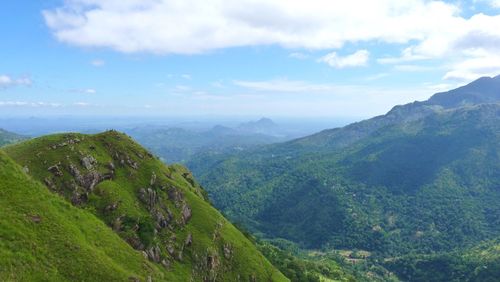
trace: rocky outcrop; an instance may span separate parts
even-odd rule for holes
[[[147,205],[149,211],[150,210],[151,211],[158,201],[158,197],[157,192],[150,188],[145,189],[143,188],[142,187],[139,191],[139,199],[144,203]]]
[[[186,204],[188,203],[184,203],[183,207],[182,208],[182,213],[181,211],[183,223],[185,224],[190,220],[192,216],[192,212],[191,208]]]
[[[161,252],[160,248],[156,245],[156,246],[150,248],[145,251],[147,255],[148,259],[154,262],[159,263],[161,259]]]
[[[61,171],[59,166],[61,165],[60,163],[49,167],[48,170],[50,172],[55,176],[60,177],[64,176],[63,175],[62,171]]]
[[[83,167],[88,170],[92,170],[97,163],[97,161],[93,156],[87,155],[89,156],[86,156],[81,159],[81,163]]]

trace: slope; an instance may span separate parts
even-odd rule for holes
[[[14,143],[27,139],[26,137],[1,129],[0,130],[0,147],[5,145]]]
[[[40,183],[33,180],[23,172],[21,168],[2,152],[0,153],[0,280],[5,281],[62,281],[66,280],[97,281],[112,281],[134,279],[139,279],[143,281],[149,276],[156,280],[165,277],[164,271],[149,262],[139,253],[135,251],[118,236],[97,218],[88,212],[74,207],[59,197],[51,193]]]
[[[500,200],[500,106],[496,104],[473,104],[477,102],[499,101],[492,93],[500,93],[500,77],[482,79],[447,94],[439,94],[439,103],[430,100],[396,107],[386,115],[338,129],[328,130],[312,136],[285,143],[268,146],[238,154],[219,156],[206,156],[188,164],[206,188],[215,204],[234,220],[267,237],[279,237],[294,241],[306,248],[362,249],[372,251],[374,256],[390,257],[411,252],[421,253],[447,251],[476,244],[482,240],[499,236]],[[455,96],[471,92],[477,98],[456,102]],[[459,105],[458,109],[447,106]]]
[[[114,131],[96,135],[65,134],[42,137],[19,144],[6,147],[5,151],[34,178],[44,183],[49,190],[60,195],[75,206],[99,218],[125,242],[144,256],[155,266],[171,277],[175,277],[174,281],[215,281],[282,281],[286,280],[257,250],[253,244],[207,202],[203,191],[184,167],[178,166],[166,166],[127,136]]]

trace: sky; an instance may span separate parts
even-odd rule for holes
[[[395,105],[426,99],[436,92],[445,91],[467,83],[481,76],[500,75],[500,0],[457,1],[393,0],[338,1],[334,0],[236,0],[48,0],[44,1],[8,0],[1,3],[0,16],[0,116],[89,115],[134,116],[202,116],[367,117],[385,113]]]

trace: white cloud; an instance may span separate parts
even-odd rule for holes
[[[295,81],[283,79],[275,79],[277,80],[253,81],[243,81],[239,80],[232,82],[236,85],[245,88],[257,91],[274,92],[286,92],[290,93],[297,92],[305,92],[332,91],[335,87],[328,84],[314,84],[303,81]]]
[[[181,76],[183,79],[190,80],[192,79],[191,75],[187,74],[182,74]]]
[[[86,88],[84,89],[73,89],[69,90],[70,92],[82,94],[96,94],[97,92],[97,90],[92,88]]]
[[[5,88],[16,86],[30,86],[32,83],[31,79],[30,79],[26,77],[14,78],[10,76],[6,75],[0,75],[0,89]]]
[[[105,61],[98,59],[93,60],[91,61],[91,65],[97,67],[101,67],[105,65]]]
[[[458,62],[451,66],[451,70],[446,73],[443,78],[448,79],[463,81],[470,81],[478,78],[484,76],[495,76],[500,74],[500,55],[494,55],[487,53],[478,53],[464,60]]]
[[[139,52],[188,54],[201,53],[223,48],[275,44],[290,48],[325,49],[340,48],[347,42],[378,41],[393,43],[406,43],[414,40],[422,43],[421,49],[430,49],[448,42],[449,36],[440,39],[439,34],[456,34],[468,22],[458,15],[459,10],[456,6],[439,1],[413,0],[402,1],[396,0],[375,0],[371,1],[359,0],[346,1],[336,0],[245,0],[235,1],[213,0],[67,0],[59,8],[42,11],[47,24],[58,40],[78,46],[105,47],[128,53]]]
[[[294,53],[290,53],[289,56],[291,58],[300,59],[298,60],[303,60],[309,58],[309,55],[304,53],[298,52],[292,52]]]
[[[355,67],[362,66],[366,66],[368,62],[369,58],[369,52],[366,50],[360,50],[350,55],[344,56],[345,57],[340,56],[335,52],[330,53],[319,59],[320,62],[326,63],[332,67],[337,68]]]
[[[77,102],[73,104],[76,106],[81,107],[85,107],[90,106],[90,103],[84,102]]]
[[[395,70],[399,72],[425,72],[435,70],[439,67],[434,67],[418,65],[413,64],[409,65],[407,64],[403,64],[405,65],[396,65],[392,68]]]
[[[55,108],[60,107],[63,105],[59,103],[45,102],[35,102],[15,101],[0,101],[0,106],[7,107],[13,107],[11,106],[18,107],[50,107]]]

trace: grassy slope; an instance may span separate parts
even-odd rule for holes
[[[5,145],[14,143],[19,142],[26,139],[26,137],[10,132],[0,129],[0,147]]]
[[[108,163],[112,162],[116,165],[115,178],[100,182],[88,196],[88,200],[78,203],[81,208],[95,215],[109,226],[113,226],[117,233],[128,242],[140,242],[138,249],[146,251],[158,245],[160,252],[160,257],[169,265],[167,275],[172,275],[177,279],[188,280],[190,276],[197,280],[212,279],[219,281],[255,280],[260,281],[286,281],[285,277],[271,265],[241,233],[205,200],[203,190],[195,183],[187,170],[180,166],[166,166],[125,135],[114,132],[109,132],[92,136],[76,134],[55,135],[34,139],[17,145],[6,147],[6,152],[22,166],[28,168],[33,178],[43,181],[48,178],[53,184],[52,190],[70,200],[74,198],[76,190],[78,196],[85,192],[77,185],[69,169],[70,164],[76,166],[83,174],[88,171],[82,166],[81,159],[86,156],[92,156],[98,161],[94,169],[102,174],[109,172]],[[155,227],[155,218],[144,202],[138,199],[140,188],[151,187],[159,196],[153,210],[159,210],[165,215],[168,211],[172,216],[168,227],[162,228]],[[192,217],[187,223],[183,222],[182,211],[184,206],[188,206],[192,211]],[[54,176],[47,168],[57,163],[63,176]],[[173,191],[182,195],[176,200],[169,199],[168,191]],[[185,242],[188,234],[192,234],[193,242],[189,247]],[[151,186],[152,173],[156,174],[156,182]],[[114,204],[118,206],[110,211],[107,207]],[[175,251],[171,254],[167,251],[167,246]],[[124,164],[120,165],[120,159],[127,160]],[[138,165],[136,169],[132,168],[130,163]],[[78,140],[77,144],[71,144],[72,140]],[[154,264],[162,269],[158,262]]]
[[[134,250],[97,218],[86,211],[74,207],[56,195],[49,192],[47,188],[24,173],[21,168],[2,152],[0,153],[0,280],[5,281],[49,281],[73,280],[90,281],[125,281],[130,277],[135,277],[145,281],[147,277],[160,278],[164,275],[159,268],[145,260],[143,256]]]

